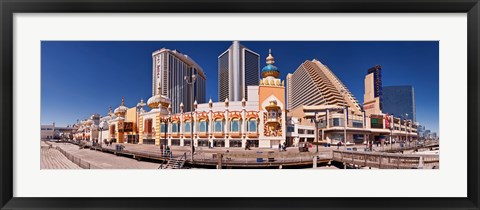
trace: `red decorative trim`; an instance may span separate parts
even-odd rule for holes
[[[220,119],[225,119],[225,115],[221,112],[217,112],[213,113],[213,118],[212,116],[213,120]]]
[[[241,112],[236,111],[234,112],[230,112],[229,114],[229,118],[230,120],[234,118],[241,119],[242,119],[242,117]]]

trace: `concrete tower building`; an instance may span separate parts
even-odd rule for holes
[[[381,70],[382,70],[380,65],[376,65],[375,67],[368,69],[367,74],[364,81],[365,82],[364,105],[364,109],[368,117],[373,114],[377,115],[382,114],[382,94],[383,96],[382,89],[382,77]]]
[[[258,85],[260,62],[260,55],[242,45],[241,45],[239,41],[234,41],[232,45],[224,52],[218,56],[218,100],[223,101],[227,98],[231,101],[240,101],[244,98],[248,101],[247,86],[251,86]]]
[[[152,73],[152,96],[158,95],[157,91],[163,91],[159,94],[170,98],[172,102],[171,105],[172,113],[176,113],[180,112],[180,105],[183,101],[184,107],[184,111],[190,111],[192,108],[193,101],[191,101],[191,92],[189,87],[184,79],[184,76],[189,76],[193,74],[197,74],[194,90],[194,100],[197,100],[197,103],[206,103],[206,76],[203,71],[203,70],[193,59],[186,55],[179,52],[180,51],[163,48],[152,53],[152,60],[153,64]],[[162,87],[158,88],[160,84]]]
[[[293,74],[288,74],[286,79],[287,83],[287,106],[290,111],[300,106],[332,105],[347,107],[355,113],[360,114],[362,110],[358,102],[352,94],[330,69],[319,61],[315,59],[311,61],[308,60],[301,64]]]

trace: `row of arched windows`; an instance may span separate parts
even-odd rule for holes
[[[221,119],[217,119],[213,121],[213,126],[211,129],[209,121],[203,120],[193,124],[193,129],[199,132],[209,132],[212,128],[214,132],[220,133],[225,132],[224,130],[225,120]],[[240,132],[241,130],[242,122],[239,118],[235,118],[231,120],[230,119],[229,132]],[[247,132],[257,132],[258,123],[256,119],[252,118],[245,121],[247,124]],[[180,132],[180,122],[174,122],[170,124],[172,134]],[[191,131],[192,126],[190,121],[188,121],[183,123],[183,132],[187,133]],[[161,123],[161,132],[165,132],[165,123]],[[195,129],[198,125],[198,130]]]

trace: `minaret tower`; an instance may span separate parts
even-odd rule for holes
[[[266,60],[266,66],[261,70],[262,79],[260,79],[258,91],[259,91],[259,109],[262,113],[260,118],[260,126],[259,130],[264,139],[259,142],[259,147],[266,147],[277,146],[284,143],[286,135],[285,123],[286,117],[284,112],[286,103],[285,102],[285,91],[284,82],[279,78],[280,74],[279,69],[273,65],[275,61],[270,49],[269,54]]]

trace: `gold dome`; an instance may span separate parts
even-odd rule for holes
[[[157,94],[148,99],[147,104],[150,107],[148,108],[154,109],[159,107],[160,106],[163,108],[167,109],[170,104],[170,99],[167,97],[163,95],[161,95],[161,85],[159,82],[158,90]]]

